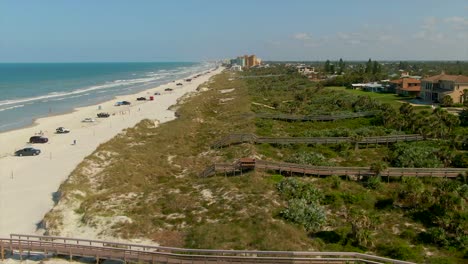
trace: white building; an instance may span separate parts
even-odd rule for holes
[[[231,71],[242,71],[242,66],[235,64],[231,66]]]

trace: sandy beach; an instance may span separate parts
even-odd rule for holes
[[[60,185],[83,159],[90,154],[101,144],[112,138],[124,129],[132,127],[145,118],[162,123],[175,119],[173,111],[167,110],[170,106],[175,104],[180,97],[187,93],[195,91],[197,87],[222,70],[220,68],[190,81],[178,80],[132,95],[120,96],[115,99],[95,105],[76,109],[70,113],[38,119],[33,126],[12,131],[5,132],[0,134],[0,237],[7,237],[12,233],[30,234],[35,233],[37,225],[43,217],[54,205],[53,197]],[[41,154],[37,156],[18,157],[13,155],[14,151],[27,146],[32,146],[41,150]],[[49,138],[49,142],[45,144],[27,144],[28,139],[40,131]],[[55,129],[62,126],[72,130],[66,134],[55,134]],[[131,101],[131,106],[114,106],[115,102],[124,100]],[[110,118],[95,118],[98,112],[106,112],[110,113]],[[154,96],[154,101],[136,101],[136,97],[147,97]],[[81,122],[85,118],[94,118],[96,122],[88,123]],[[174,91],[163,91],[171,87]],[[154,95],[157,91],[161,95]],[[180,81],[183,85],[177,86]]]

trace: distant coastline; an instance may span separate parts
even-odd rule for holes
[[[172,80],[186,77],[194,73],[206,70],[214,65],[209,63],[179,62],[160,62],[154,63],[146,62],[138,63],[134,62],[122,63],[0,63],[0,121],[0,133],[36,125],[34,121],[39,118],[64,114],[71,112],[76,108],[97,104],[110,100],[118,96],[136,93]]]

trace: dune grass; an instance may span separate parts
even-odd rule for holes
[[[420,243],[417,236],[426,227],[395,202],[404,185],[397,180],[377,182],[376,188],[368,188],[365,181],[354,181],[336,176],[327,178],[297,177],[299,181],[311,184],[323,194],[322,203],[327,211],[327,222],[320,232],[308,232],[302,226],[285,221],[279,214],[288,204],[275,187],[285,176],[263,171],[252,171],[238,177],[225,177],[199,178],[198,173],[213,162],[232,162],[241,157],[257,157],[268,160],[286,161],[313,154],[313,162],[327,162],[343,166],[368,166],[374,162],[383,162],[388,155],[389,148],[382,146],[355,150],[351,145],[294,145],[276,146],[268,144],[251,145],[243,144],[216,150],[209,148],[212,143],[230,133],[255,133],[262,136],[305,136],[309,133],[322,133],[345,129],[353,131],[369,126],[369,133],[376,129],[373,118],[361,118],[331,122],[289,122],[253,118],[248,113],[278,110],[250,104],[254,101],[267,105],[286,104],[295,98],[296,84],[305,89],[313,89],[314,85],[300,80],[290,80],[283,76],[270,80],[252,80],[235,78],[239,73],[224,72],[199,88],[208,90],[186,99],[184,103],[173,107],[181,117],[155,128],[152,121],[146,120],[102,145],[79,165],[60,189],[63,202],[74,201],[80,205],[75,210],[84,225],[103,226],[110,234],[126,238],[150,238],[166,246],[227,249],[288,250],[318,250],[367,252],[420,262],[431,262],[424,254],[429,251],[436,258],[452,258],[449,263],[456,263],[463,258],[463,252]],[[352,212],[363,212],[362,219],[371,221],[374,225],[364,230],[372,241],[364,246],[353,240]],[[52,234],[61,228],[60,212],[52,210],[45,219]],[[401,103],[392,96],[383,94],[379,99],[398,107]],[[259,93],[256,84],[264,82],[262,88],[279,87]],[[323,98],[313,97],[311,101],[320,108],[326,93]],[[132,221],[112,221],[115,216],[125,216]],[[423,182],[428,185],[426,192],[432,191],[432,182]],[[297,108],[310,108],[312,104],[304,103]],[[219,91],[235,89],[224,94]],[[282,109],[291,110],[290,104]],[[287,84],[287,91],[280,91]]]

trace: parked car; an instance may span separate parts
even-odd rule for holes
[[[38,155],[42,152],[38,149],[37,149],[30,147],[26,147],[28,148],[24,148],[17,151],[15,153],[16,156],[33,156]]]
[[[87,122],[88,123],[95,122],[95,119],[91,118],[86,118],[81,121],[83,122]]]
[[[182,86],[184,84],[180,83],[175,84],[178,86]]]
[[[144,97],[139,97],[135,100],[139,101],[143,101],[147,99]]]
[[[157,92],[155,92],[154,95],[161,95],[161,93]]]
[[[29,143],[46,143],[48,142],[48,138],[47,137],[39,136],[32,136],[31,138],[30,136]]]
[[[115,106],[128,105],[132,104],[128,101],[118,101],[120,102],[117,102],[113,105]]]
[[[69,133],[70,131],[69,129],[62,127],[60,127],[56,129],[56,133],[58,134]]]
[[[165,91],[173,91],[173,89],[171,88],[166,88]]]
[[[111,115],[109,113],[101,112],[102,113],[98,113],[97,116],[99,118],[107,118]]]
[[[187,82],[191,82],[192,79],[189,78],[189,79],[184,80]]]

